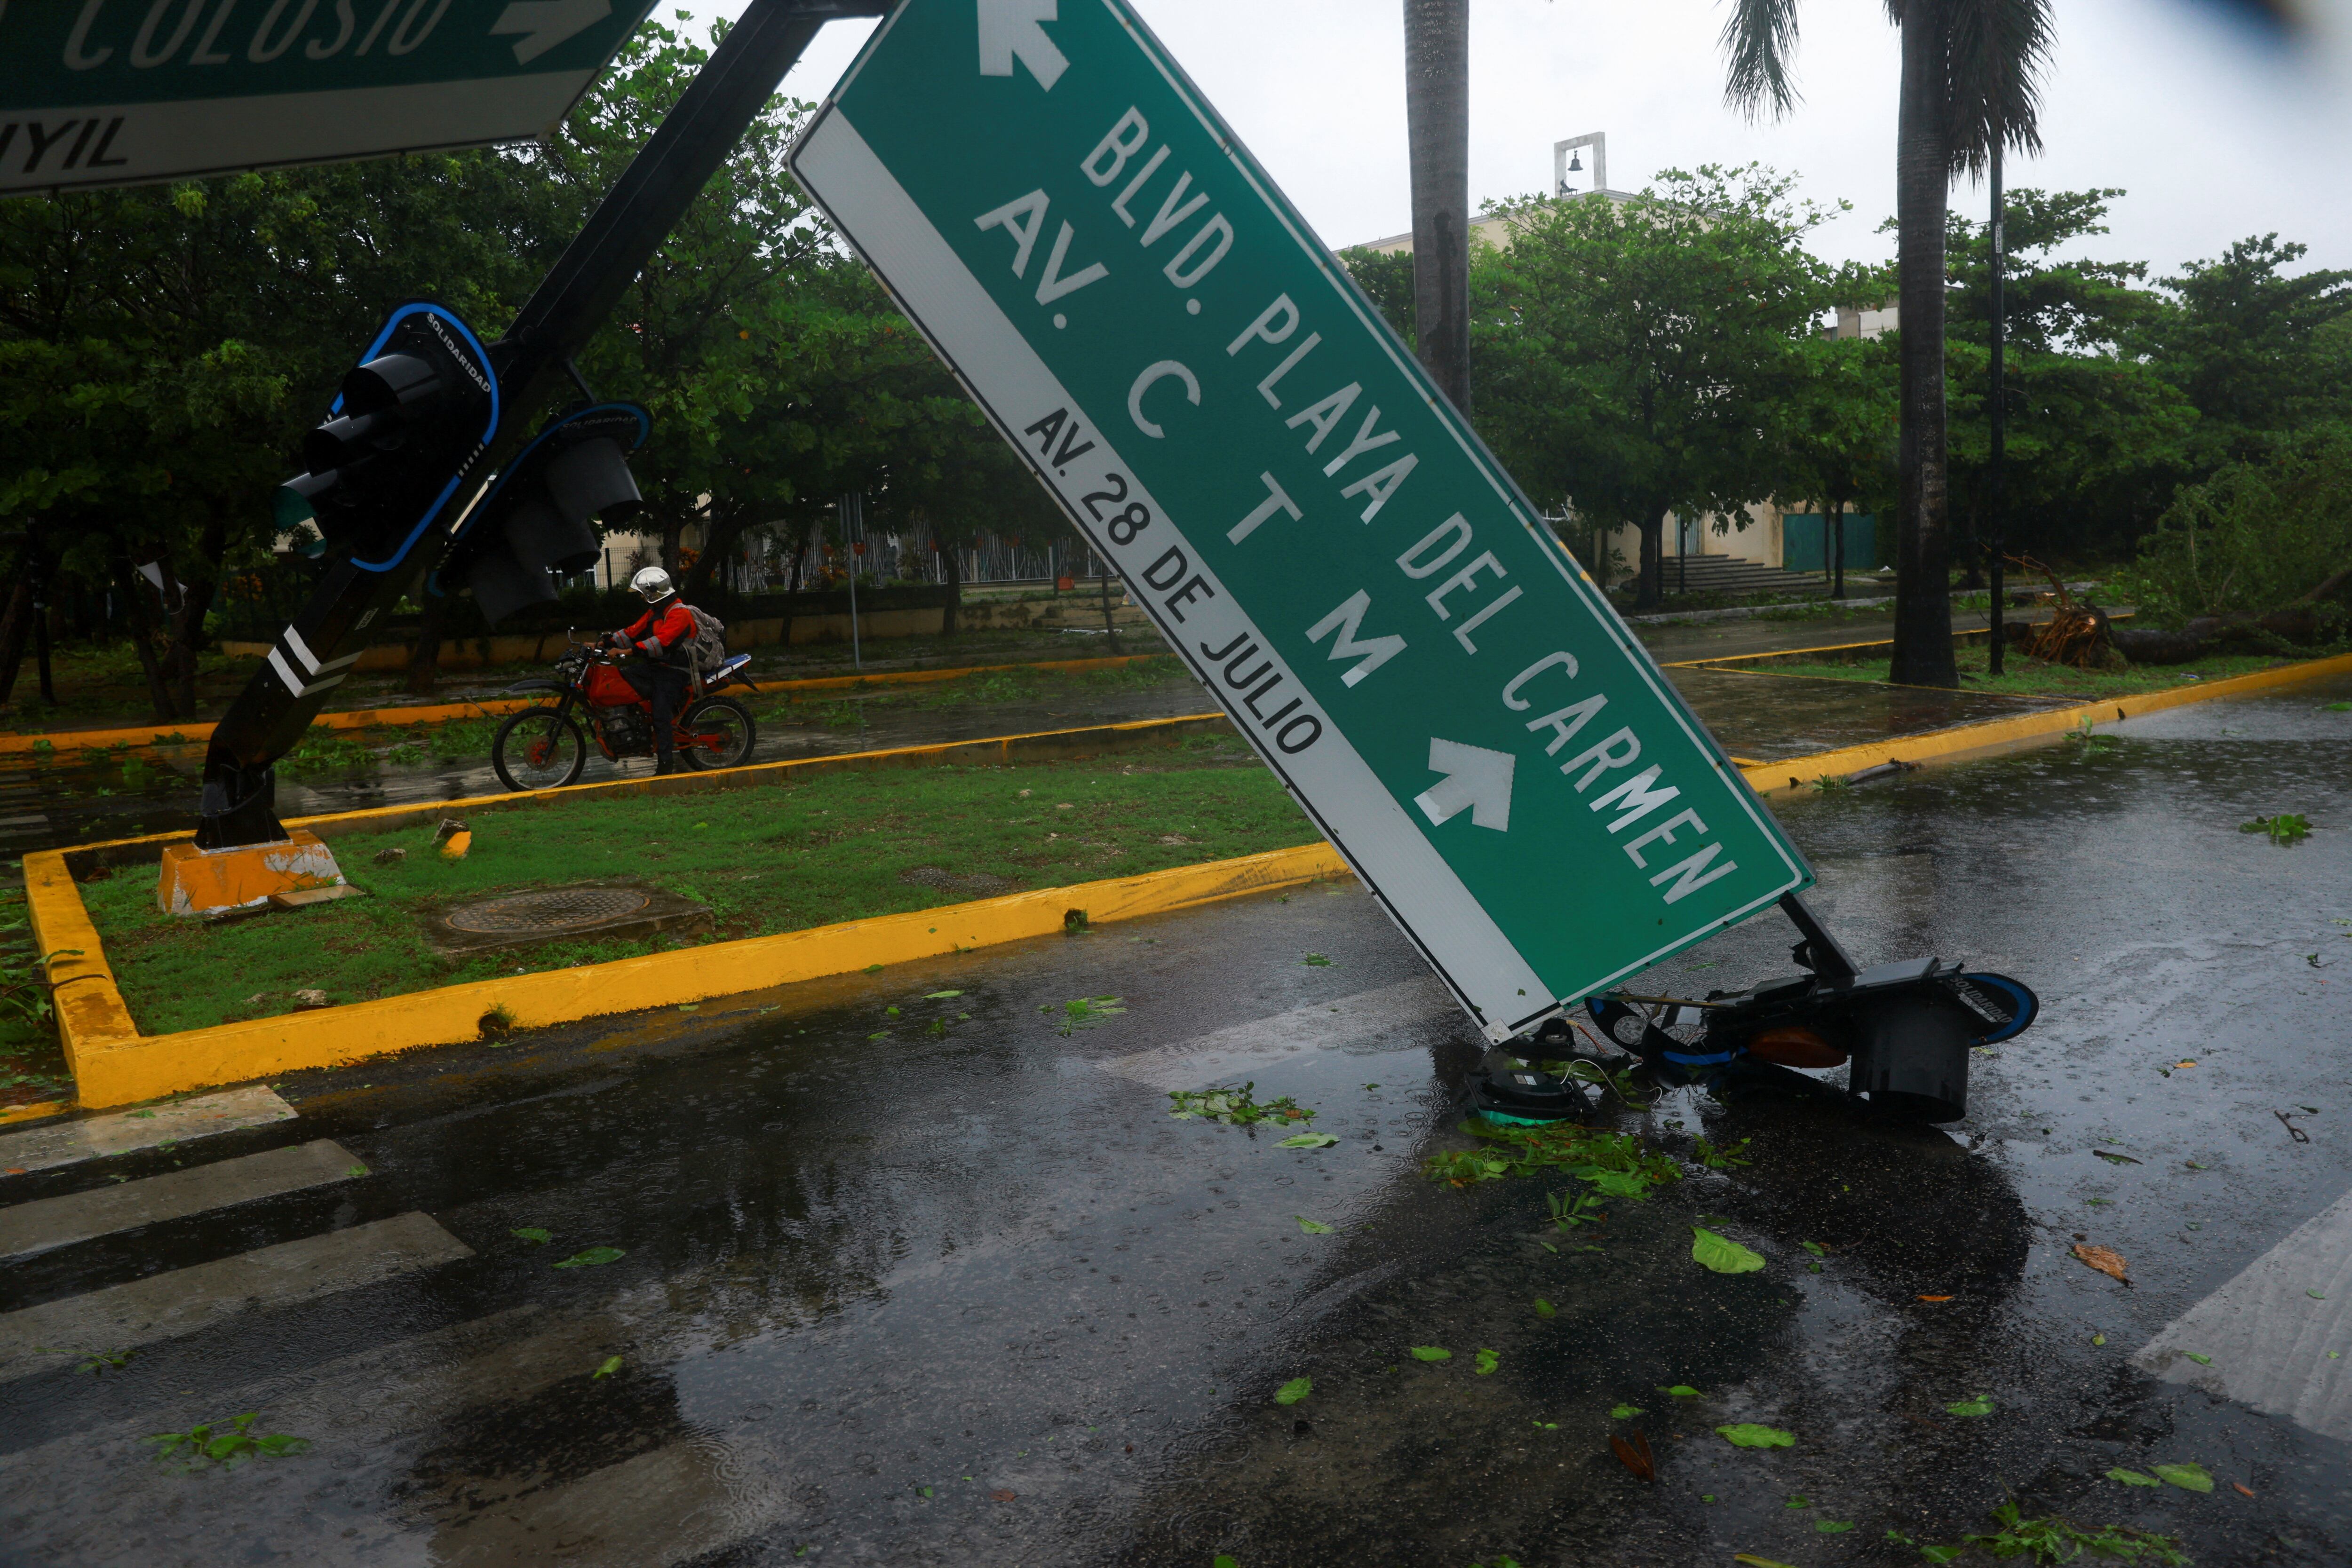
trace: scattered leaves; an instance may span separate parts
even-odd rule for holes
[[[557,1269],[600,1266],[617,1260],[626,1255],[623,1249],[608,1246],[599,1246],[584,1249],[551,1266]]]
[[[2003,1503],[1993,1511],[2000,1529],[1991,1533],[1965,1537],[1965,1543],[1997,1558],[2027,1557],[2039,1565],[2069,1563],[2087,1551],[2095,1556],[2136,1563],[2144,1561],[2173,1568],[2189,1563],[2174,1539],[2116,1524],[2087,1530],[2056,1515],[2025,1519],[2015,1503]],[[1949,1562],[1965,1547],[1935,1548],[1922,1548],[1932,1562]]]
[[[2163,1483],[2155,1477],[2125,1468],[2117,1467],[2109,1469],[2105,1474],[2106,1478],[2129,1486],[2153,1488],[2160,1487]]]
[[[1765,1267],[1765,1260],[1759,1254],[1706,1228],[1693,1226],[1692,1258],[1705,1267],[1718,1273],[1734,1274],[1759,1270]]]
[[[1817,1520],[1814,1528],[1817,1533],[1827,1534],[1842,1533],[1852,1531],[1854,1527],[1853,1521],[1838,1521],[1827,1520]]]
[[[1644,1414],[1643,1408],[1625,1404],[1621,1404],[1612,1407],[1610,1413],[1612,1418],[1620,1420],[1630,1419]]]
[[[1741,1423],[1717,1427],[1716,1431],[1737,1448],[1763,1448],[1788,1447],[1793,1446],[1793,1434],[1786,1430],[1753,1423]]]
[[[1334,1134],[1309,1132],[1297,1134],[1278,1141],[1276,1146],[1286,1148],[1319,1148],[1332,1146],[1339,1141]]]
[[[1287,1382],[1277,1390],[1274,1397],[1276,1404],[1286,1406],[1297,1404],[1312,1392],[1313,1385],[1311,1377],[1300,1376]]]
[[[551,1233],[544,1228],[534,1227],[514,1228],[509,1233],[530,1245],[547,1244],[551,1239]]]
[[[1463,1124],[1460,1129],[1488,1146],[1484,1148],[1437,1153],[1423,1160],[1423,1175],[1459,1186],[1553,1168],[1582,1180],[1612,1196],[1639,1200],[1655,1186],[1683,1178],[1680,1165],[1670,1157],[1646,1149],[1633,1134],[1590,1129],[1573,1123],[1556,1123],[1538,1127],[1509,1126],[1474,1121]]]
[[[1304,965],[1309,967],[1332,967],[1334,961],[1321,954],[1308,953],[1299,961]]]
[[[1064,1003],[1057,1029],[1059,1034],[1066,1037],[1079,1030],[1092,1027],[1109,1018],[1125,1013],[1122,999],[1115,995],[1073,998]]]
[[[2088,1267],[2124,1283],[2129,1284],[2126,1275],[2127,1261],[2122,1255],[2106,1247],[2079,1242],[2072,1248],[2072,1254]]]
[[[2210,1493],[2214,1486],[2213,1479],[2204,1468],[2195,1463],[2180,1463],[2154,1465],[2149,1468],[2157,1478],[2176,1487],[2201,1494]]]
[[[279,1434],[255,1434],[251,1429],[258,1413],[245,1413],[226,1423],[200,1424],[184,1432],[156,1434],[143,1439],[157,1446],[156,1459],[173,1463],[184,1473],[215,1464],[226,1469],[255,1457],[272,1458],[289,1457],[310,1448],[308,1439]]]
[[[1313,1110],[1298,1106],[1288,1095],[1263,1103],[1255,1101],[1253,1080],[1237,1090],[1177,1091],[1169,1092],[1175,1108],[1170,1113],[1173,1119],[1208,1119],[1228,1125],[1251,1125],[1262,1122],[1295,1122],[1309,1120],[1317,1113]]]
[[[1410,1348],[1409,1353],[1414,1359],[1424,1362],[1440,1362],[1451,1359],[1453,1353],[1448,1349],[1437,1346],[1415,1346]]]
[[[624,1357],[616,1354],[606,1359],[592,1375],[592,1381],[604,1379],[617,1374],[624,1364]]]
[[[1556,1309],[1547,1299],[1536,1298],[1533,1302],[1534,1311],[1539,1318],[1549,1319],[1556,1315]]]
[[[1617,1458],[1636,1478],[1647,1483],[1654,1483],[1656,1477],[1655,1460],[1645,1435],[1637,1430],[1625,1437],[1612,1434],[1610,1440],[1611,1448]]]
[[[1975,1417],[1988,1416],[1995,1409],[1995,1403],[1990,1396],[1979,1395],[1971,1399],[1948,1404],[1946,1407],[1948,1414],[1962,1417]]]
[[[1311,1235],[1326,1235],[1334,1233],[1337,1228],[1294,1214],[1294,1218],[1297,1222],[1302,1233]]]
[[[1475,1373],[1481,1375],[1491,1374],[1497,1370],[1499,1364],[1499,1354],[1492,1349],[1481,1348],[1475,1354]]]
[[[2258,817],[2240,825],[2241,832],[2265,834],[2274,843],[2281,844],[2294,841],[2308,836],[2311,830],[2308,819],[2297,813],[2280,813],[2271,816]]]
[[[1700,1397],[1700,1391],[1691,1385],[1679,1384],[1675,1385],[1659,1385],[1659,1391],[1674,1397]]]
[[[2121,1153],[2094,1148],[2094,1154],[2104,1160],[2119,1165],[2139,1165],[2145,1162]]]

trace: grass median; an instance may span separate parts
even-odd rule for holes
[[[488,977],[622,958],[692,944],[748,937],[1313,843],[1314,828],[1237,737],[1212,736],[1157,758],[1001,768],[940,768],[814,775],[797,782],[673,797],[585,797],[476,818],[470,853],[454,863],[436,854],[427,826],[336,838],[331,844],[348,879],[371,896],[217,925],[172,919],[155,908],[152,866],[123,867],[80,888],[122,992],[142,1032],[162,1033],[287,1012],[306,988],[341,1004]],[[628,879],[708,904],[714,928],[698,936],[579,942],[455,958],[437,954],[425,940],[434,912],[509,893]],[[406,855],[378,862],[378,852],[396,847]]]

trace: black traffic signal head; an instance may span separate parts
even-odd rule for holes
[[[443,520],[463,478],[495,434],[499,414],[496,376],[480,342],[457,316],[439,306],[415,301],[395,309],[359,365],[346,374],[329,420],[305,435],[302,457],[309,472],[278,486],[275,519],[281,531],[313,522],[329,546],[347,550],[355,565],[383,572],[399,566],[435,521]]]
[[[601,403],[572,412],[549,425],[499,474],[461,528],[451,553],[437,572],[436,586],[443,591],[460,586],[471,591],[485,619],[493,625],[524,605],[555,601],[554,577],[586,570],[600,558],[600,538],[593,518],[617,523],[643,509],[643,502],[627,465],[627,454],[642,444],[649,427],[649,414],[634,403]]]

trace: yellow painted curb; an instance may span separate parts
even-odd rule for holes
[[[1842,778],[1864,768],[1895,761],[1910,763],[1946,760],[1998,750],[2042,737],[2194,703],[2352,673],[2352,653],[2294,664],[2229,678],[2108,699],[1920,734],[1742,768],[1743,775],[1760,794],[1787,793],[1827,777]]]
[[[1173,657],[1160,653],[1073,660],[1012,664],[763,682],[759,692],[829,690],[864,686],[940,682],[1004,670],[1080,671],[1122,665],[1146,659]],[[544,695],[463,703],[321,712],[313,718],[311,727],[336,729],[394,727],[506,715],[545,702]],[[37,751],[45,746],[51,751],[128,746],[200,743],[209,738],[215,726],[200,722],[166,730],[152,727],[0,736],[0,755]],[[179,741],[166,741],[165,736],[179,736]]]
[[[1076,911],[1087,925],[1114,923],[1349,873],[1330,845],[1319,843],[1202,864],[690,948],[614,962],[475,982],[335,1008],[158,1036],[138,1036],[89,936],[89,970],[59,991],[58,1019],[81,1107],[127,1104],[173,1092],[351,1063],[415,1048],[477,1040],[491,1027],[540,1028],[605,1014],[644,1010],[648,996],[687,1004],[1061,932]],[[89,925],[58,852],[27,857],[28,897],[43,934]],[[31,895],[35,860],[43,861],[40,895]]]
[[[0,1108],[0,1126],[60,1114],[70,1109],[70,1102],[52,1101]]]

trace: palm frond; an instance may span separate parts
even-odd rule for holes
[[[1984,173],[1996,138],[2009,150],[2030,153],[2042,150],[2038,121],[2043,79],[2053,42],[2054,20],[2052,0],[1941,0],[1947,11],[1947,122],[1952,172],[1977,175]]]
[[[1799,100],[1791,68],[1798,39],[1797,0],[1732,0],[1718,42],[1727,58],[1726,102],[1754,118],[1767,106],[1775,116],[1786,114]]]

